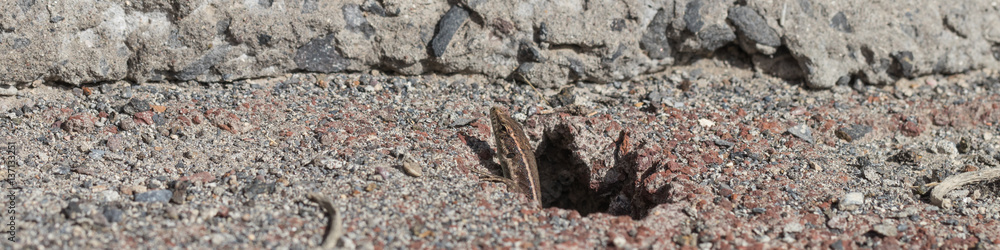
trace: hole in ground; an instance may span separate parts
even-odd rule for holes
[[[536,151],[536,159],[538,166],[539,176],[542,187],[542,207],[554,207],[575,210],[583,216],[597,212],[606,212],[608,208],[610,199],[608,195],[618,192],[599,192],[590,187],[590,169],[582,158],[570,148],[574,139],[567,124],[560,124],[555,128],[546,132]]]
[[[638,185],[637,178],[645,179],[666,166],[660,162],[655,162],[637,175],[638,157],[637,153],[646,143],[638,143],[624,155],[618,155],[622,142],[628,140],[623,132],[616,141],[615,158],[605,177],[598,183],[591,183],[591,168],[600,169],[606,167],[608,163],[599,160],[593,163],[601,166],[589,166],[577,149],[573,148],[575,138],[569,125],[561,124],[552,129],[546,131],[542,141],[537,148],[536,155],[540,181],[542,185],[542,207],[554,207],[574,210],[585,216],[594,213],[608,213],[614,215],[627,215],[634,219],[641,219],[647,215],[650,209],[661,203],[667,202],[671,187],[667,184],[653,191],[644,191]]]

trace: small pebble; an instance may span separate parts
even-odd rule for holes
[[[111,190],[103,190],[105,191],[101,191],[101,198],[102,196],[104,202],[113,202],[117,201],[121,199],[121,197],[118,192]]]
[[[936,144],[937,153],[942,154],[951,155],[955,155],[959,153],[955,143],[945,140],[941,140]]]
[[[958,153],[966,154],[970,152],[971,145],[967,138],[963,137],[963,139],[962,137],[957,145],[956,145]]]
[[[627,243],[627,241],[625,238],[618,236],[620,237],[615,237],[613,240],[613,242],[615,246],[624,248]]]
[[[882,223],[884,224],[879,224],[874,226],[872,230],[881,235],[888,237],[894,237],[898,235],[898,231],[896,226],[890,224]]]
[[[810,144],[814,143],[814,139],[812,135],[811,134],[812,132],[810,127],[804,124],[801,124],[794,126],[787,129],[787,131],[793,135],[810,143]]]
[[[412,176],[417,177],[421,177],[423,176],[422,172],[422,168],[420,164],[415,161],[411,156],[407,155],[403,159],[402,167],[405,173]]]
[[[859,192],[853,192],[845,194],[839,201],[838,208],[845,211],[850,211],[858,209],[862,205],[864,204],[864,197],[863,193]]]
[[[789,223],[784,226],[784,232],[789,233],[796,233],[801,232],[804,230],[804,226],[802,224],[793,222]]]
[[[160,189],[162,190],[157,190],[149,191],[141,193],[135,195],[135,202],[145,202],[149,203],[156,202],[162,202],[164,203],[170,200],[173,196],[172,191],[168,190]]]
[[[873,129],[869,126],[858,124],[848,126],[840,128],[835,131],[837,137],[844,140],[848,142],[852,142],[859,139],[863,137]]]
[[[706,128],[709,128],[715,125],[716,123],[713,121],[706,119],[698,119],[699,125],[700,125]]]
[[[735,143],[728,141],[720,139],[718,139],[713,142],[718,146],[727,147],[731,147],[735,146]]]

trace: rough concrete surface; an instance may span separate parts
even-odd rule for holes
[[[84,1],[49,2],[35,1],[2,1],[0,7],[6,10],[0,18],[0,47],[9,52],[0,55],[0,80],[9,86],[41,80],[75,84],[122,80],[137,82],[170,80],[212,82],[276,76],[291,72],[365,72],[372,69],[410,75],[431,73],[470,74],[524,81],[543,87],[556,87],[580,81],[599,83],[622,81],[723,53],[737,53],[752,56],[756,69],[791,81],[803,81],[812,88],[830,88],[838,82],[857,80],[870,84],[886,84],[931,74],[951,74],[998,66],[1000,48],[1000,7],[988,1],[835,1],[747,1],[746,5],[720,0],[671,1],[441,1],[271,1]]]

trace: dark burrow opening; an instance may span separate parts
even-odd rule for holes
[[[595,159],[588,164],[585,152],[576,147],[577,143],[572,127],[567,124],[561,124],[551,128],[547,128],[534,153],[540,180],[542,207],[547,208],[553,207],[577,211],[582,217],[594,213],[606,213],[617,216],[625,215],[637,220],[644,218],[653,207],[667,201],[670,191],[671,185],[665,185],[651,192],[642,192],[638,185],[638,179],[645,179],[657,171],[666,167],[663,162],[652,162],[651,166],[643,170],[641,174],[636,174],[639,158],[636,152],[645,147],[645,143],[630,145],[626,133],[622,132],[614,143],[614,159]],[[499,166],[494,161],[495,154],[486,141],[462,134],[467,139],[466,144],[478,154],[481,164]],[[591,183],[592,169],[606,169],[600,180]]]
[[[646,144],[630,145],[627,134],[623,131],[615,142],[613,163],[600,160],[590,163],[598,166],[589,166],[574,142],[575,138],[569,125],[561,124],[547,131],[535,152],[542,192],[542,204],[544,208],[552,207],[575,210],[584,216],[594,213],[607,213],[618,216],[625,215],[638,220],[646,216],[651,208],[665,201],[670,189],[669,184],[651,193],[641,193],[636,185],[638,178],[645,178],[664,166],[661,162],[654,163],[639,176],[636,175],[637,153]],[[609,168],[599,182],[591,183],[591,168],[598,169]]]
[[[668,193],[659,190],[653,194],[637,194],[635,167],[637,158],[636,149],[642,148],[645,144],[633,145],[635,149],[629,150],[628,133],[622,132],[614,143],[614,159],[610,162],[599,159],[588,164],[576,145],[573,129],[568,124],[561,124],[545,132],[543,139],[538,146],[536,152],[540,182],[542,186],[542,207],[554,207],[575,210],[583,216],[596,212],[630,216],[634,219],[642,219],[657,202],[648,202],[650,197],[660,197]],[[592,169],[608,169],[598,182],[591,183]],[[647,176],[661,167],[659,163],[655,163],[641,175]]]
[[[590,169],[581,157],[571,148],[573,144],[573,137],[569,132],[568,126],[561,125],[551,130],[547,131],[535,152],[542,192],[542,204],[544,208],[552,207],[575,210],[583,216],[597,212],[606,212],[609,206],[610,197],[606,197],[616,192],[602,194],[596,190],[591,188],[590,181],[591,174]]]

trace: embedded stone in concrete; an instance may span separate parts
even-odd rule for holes
[[[703,4],[701,0],[695,0],[688,3],[684,12],[683,21],[685,22],[687,30],[691,32],[696,32],[700,31],[704,23],[701,19],[701,16],[699,12]]]
[[[294,60],[299,69],[315,72],[339,72],[346,68],[349,62],[338,53],[332,43],[334,37],[332,33],[328,35],[314,39],[298,49],[294,58]]]
[[[732,29],[726,26],[716,25],[712,25],[699,32],[698,35],[699,38],[702,42],[702,47],[708,50],[715,50],[735,40],[736,36]]]
[[[894,66],[898,66],[897,70],[900,75],[905,77],[910,78],[914,77],[914,57],[912,52],[908,51],[899,51],[890,55],[895,59]]]
[[[523,61],[538,62],[543,62],[547,60],[544,54],[542,54],[540,50],[532,43],[528,41],[521,41],[518,52],[518,56],[519,60]]]
[[[467,11],[461,7],[457,6],[452,6],[450,10],[441,18],[437,26],[437,32],[431,42],[431,47],[434,57],[441,57],[445,52],[448,45],[456,32],[468,18],[469,16]]]
[[[264,1],[247,5],[217,5],[201,1],[183,1],[173,5],[131,4],[113,1],[62,1],[49,4],[10,4],[21,11],[18,16],[4,23],[6,30],[0,46],[12,53],[0,53],[0,81],[16,86],[41,79],[72,84],[125,80],[138,82],[167,80],[224,81],[273,76],[296,71],[329,72],[383,70],[401,74],[452,73],[485,75],[496,79],[511,76],[522,62],[551,63],[543,75],[556,78],[568,69],[565,79],[548,81],[557,84],[581,81],[600,83],[620,82],[637,76],[669,70],[669,66],[689,64],[690,60],[736,52],[765,73],[789,80],[804,80],[808,88],[829,88],[846,76],[871,84],[891,84],[902,78],[913,78],[931,74],[951,74],[986,68],[1000,68],[1000,26],[1000,11],[983,1],[969,1],[959,5],[945,1],[871,3],[864,0],[824,1],[750,1],[736,2],[721,0],[653,1],[641,5],[619,0],[589,2],[585,5],[554,1],[531,2],[462,0],[454,1],[434,0],[413,4],[391,1],[306,0],[285,2]],[[717,51],[736,41],[742,51]]]
[[[729,18],[740,32],[756,43],[773,47],[781,46],[781,40],[777,33],[772,28],[768,26],[765,20],[757,13],[748,7],[743,6],[739,6],[731,9],[729,14]]]
[[[655,59],[662,59],[670,56],[671,50],[669,41],[666,33],[668,28],[672,12],[664,9],[659,9],[648,26],[646,31],[640,41],[640,45],[650,58]]]
[[[830,23],[830,27],[831,27],[841,32],[848,33],[853,33],[853,27],[848,23],[846,15],[841,11],[836,14],[831,18]]]
[[[362,33],[365,37],[370,39],[375,32],[373,27],[369,23],[365,17],[362,13],[360,7],[355,4],[347,4],[342,7],[343,16],[346,23],[345,29],[358,33]]]
[[[230,49],[230,45],[223,45],[215,46],[200,58],[197,60],[189,64],[175,76],[177,80],[186,81],[193,80],[200,75],[203,75],[211,67],[219,63],[223,60],[226,53]]]

